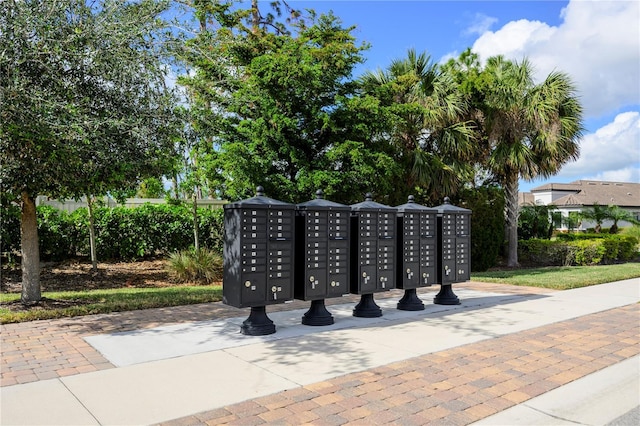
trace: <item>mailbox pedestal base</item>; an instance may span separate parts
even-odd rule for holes
[[[258,336],[272,334],[276,332],[276,328],[272,320],[269,319],[266,313],[266,306],[261,306],[259,307],[251,307],[251,311],[249,316],[243,323],[241,327],[241,333],[245,335]]]
[[[425,309],[424,305],[420,298],[417,295],[416,289],[406,289],[404,295],[400,300],[397,305],[397,309],[401,310],[410,311],[417,311]]]
[[[363,294],[360,301],[353,310],[353,316],[357,317],[370,318],[378,317],[382,316],[382,311],[380,307],[375,303],[374,299],[373,294]]]
[[[445,285],[443,284],[438,294],[434,298],[434,303],[444,305],[457,305],[461,303],[458,297],[454,293],[452,289],[452,284]]]
[[[308,311],[303,315],[302,320],[302,325],[317,326],[321,326],[330,325],[334,324],[334,319],[330,312],[326,309],[324,298],[319,300],[312,300],[311,305]]]

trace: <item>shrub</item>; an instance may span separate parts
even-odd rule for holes
[[[603,239],[595,239],[593,240],[586,240],[569,242],[568,244],[570,255],[567,257],[572,261],[569,263],[581,266],[596,265],[602,262],[606,250]]]
[[[504,196],[501,189],[493,187],[484,186],[478,188],[462,190],[460,200],[455,200],[458,205],[472,210],[471,221],[471,246],[470,250],[472,271],[484,271],[497,264],[499,259],[504,238]]]
[[[568,243],[560,241],[554,241],[543,239],[532,239],[528,240],[520,240],[518,244],[518,256],[521,261],[535,265],[544,266],[558,266],[571,264],[572,260],[572,256],[569,249]]]
[[[50,206],[41,206],[37,208],[38,231],[40,255],[41,260],[61,260],[73,255],[69,242],[73,235],[73,227],[67,212]]]
[[[178,280],[183,282],[200,281],[208,284],[212,282],[221,280],[223,272],[223,260],[221,255],[216,251],[202,248],[198,250],[192,249],[172,253],[169,257],[167,265],[169,270],[175,275]]]
[[[596,234],[598,237],[586,238],[577,234],[574,240],[563,241],[563,237],[553,241],[535,239],[519,241],[519,256],[523,261],[542,266],[561,265],[591,265],[630,260],[637,256],[637,249],[638,239],[629,236],[610,234]]]
[[[2,205],[0,208],[0,252],[11,256],[20,250],[21,239],[20,232],[20,227],[21,215],[20,208],[16,205],[7,203],[7,205]]]

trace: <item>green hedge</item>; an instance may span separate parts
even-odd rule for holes
[[[462,190],[454,204],[472,210],[471,221],[471,271],[484,271],[496,265],[499,260],[504,238],[504,194],[502,190],[496,187],[485,186],[477,188]]]
[[[638,254],[637,248],[639,239],[631,236],[613,234],[595,234],[595,238],[573,237],[563,237],[556,240],[545,240],[535,239],[519,241],[519,259],[524,262],[542,266],[563,265],[592,265],[622,261],[627,261],[635,258]]]
[[[95,209],[95,223],[97,255],[99,259],[124,260],[133,260],[153,256],[164,255],[191,247],[194,243],[192,210],[190,206],[160,205],[147,204],[138,208],[117,207],[113,208],[101,207]],[[79,209],[70,214],[49,206],[39,206],[37,210],[41,260],[59,260],[75,256],[90,256],[88,212],[86,208]],[[200,246],[222,253],[223,209],[198,208]],[[20,211],[13,206],[2,210],[2,252],[11,253],[20,251]]]

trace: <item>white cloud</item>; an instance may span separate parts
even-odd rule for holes
[[[586,116],[596,116],[631,105],[637,105],[640,101],[640,18],[640,1],[588,1],[572,0],[562,11],[563,22],[557,28],[542,22],[523,20],[510,22],[495,32],[487,31],[479,37],[472,48],[482,58],[500,54],[512,59],[520,60],[526,55],[536,67],[537,77],[540,81],[553,70],[567,72],[574,80],[580,93]]]
[[[476,13],[473,19],[472,24],[463,32],[466,34],[474,34],[481,35],[486,32],[490,30],[493,25],[498,22],[498,19],[494,17],[491,17],[481,13]]]
[[[590,179],[626,182],[640,182],[640,112],[632,111],[619,114],[615,117],[614,121],[602,127],[595,132],[584,136],[580,145],[580,157],[577,161],[565,165],[559,174],[553,178],[554,181],[561,182],[583,179]]]

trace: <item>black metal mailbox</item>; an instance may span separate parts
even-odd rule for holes
[[[382,315],[382,311],[375,303],[373,299],[373,293],[390,290],[395,287],[396,214],[396,210],[392,207],[372,201],[372,196],[369,192],[365,197],[365,201],[351,206],[351,266],[350,293],[362,295],[360,303],[354,308],[353,315],[359,317],[378,317]]]
[[[444,203],[436,208],[438,212],[438,255],[440,263],[438,270],[438,280],[441,284],[441,289],[434,299],[434,303],[447,305],[460,304],[459,300],[453,292],[451,284],[470,280],[470,224],[471,210],[451,205],[449,198],[445,197]]]
[[[304,325],[328,325],[333,324],[333,317],[325,308],[324,299],[341,296],[350,292],[348,286],[349,278],[350,206],[324,200],[322,190],[317,190],[316,199],[296,205],[296,260],[294,294],[296,299],[311,301],[311,307],[301,320]]]
[[[223,303],[240,308],[251,307],[251,315],[243,324],[241,330],[242,334],[257,335],[270,334],[276,332],[273,323],[266,315],[265,306],[284,302],[293,299],[294,265],[294,225],[295,205],[264,197],[263,187],[258,187],[256,196],[245,200],[224,205],[224,225],[225,229],[224,252]]]
[[[396,287],[405,290],[405,294],[399,302],[397,308],[403,310],[424,310],[424,305],[416,293],[416,288],[430,286],[437,282],[437,267],[438,263],[437,248],[437,210],[423,206],[414,202],[414,197],[409,195],[407,203],[396,207],[397,211],[397,238]]]

